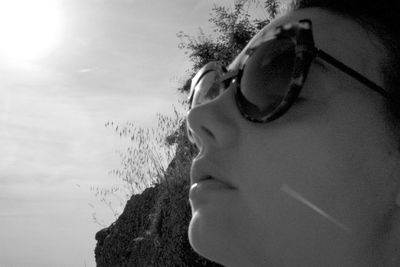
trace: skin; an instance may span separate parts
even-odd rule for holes
[[[258,124],[246,120],[238,111],[234,98],[234,91],[229,89],[212,102],[194,108],[188,113],[187,122],[194,141],[200,151],[192,165],[192,190],[196,186],[193,181],[194,170],[199,169],[229,183],[235,189],[200,195],[193,194],[190,198],[192,214],[189,230],[189,238],[192,246],[200,255],[227,266],[375,266],[379,263],[394,264],[398,242],[397,233],[399,212],[395,202],[398,191],[398,179],[400,171],[396,139],[386,121],[383,97],[372,91],[349,76],[322,62],[315,61],[312,65],[306,82],[301,94],[302,100],[294,105],[284,116],[270,123]],[[275,20],[266,27],[263,32],[288,22],[308,18],[313,21],[313,31],[316,45],[377,83],[383,84],[379,69],[379,65],[385,57],[385,52],[376,37],[368,33],[355,22],[320,9],[304,9],[287,14]],[[336,220],[336,223],[288,193],[288,187]],[[231,70],[237,66],[238,60],[230,65]]]

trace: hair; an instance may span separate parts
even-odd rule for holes
[[[381,1],[371,0],[291,0],[289,6],[290,11],[312,7],[318,7],[337,14],[351,19],[357,22],[367,30],[371,32],[380,39],[387,51],[387,55],[385,60],[381,66],[383,81],[383,86],[388,92],[391,97],[386,106],[388,113],[388,118],[391,125],[400,130],[400,27],[398,27],[400,10],[400,0],[385,0]]]

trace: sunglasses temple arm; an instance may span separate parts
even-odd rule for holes
[[[344,64],[320,49],[316,48],[316,56],[320,58],[339,69],[356,79],[362,83],[369,87],[373,90],[388,98],[389,98],[389,95],[387,91],[362,75]]]

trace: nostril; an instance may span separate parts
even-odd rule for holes
[[[214,134],[207,128],[203,126],[202,125],[201,130],[205,132],[206,134],[207,135],[213,139],[215,138]]]
[[[193,144],[198,144],[199,140],[198,140],[199,138],[195,132],[194,131],[188,124],[187,127],[187,134],[189,141]],[[215,138],[215,136],[207,127],[201,126],[200,131],[204,132],[202,133],[204,134],[210,138],[213,139]]]

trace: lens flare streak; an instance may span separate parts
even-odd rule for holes
[[[328,220],[337,226],[341,229],[348,233],[352,233],[351,229],[328,214],[318,207],[312,203],[295,191],[288,186],[289,185],[283,184],[280,190],[285,193],[307,206]]]

